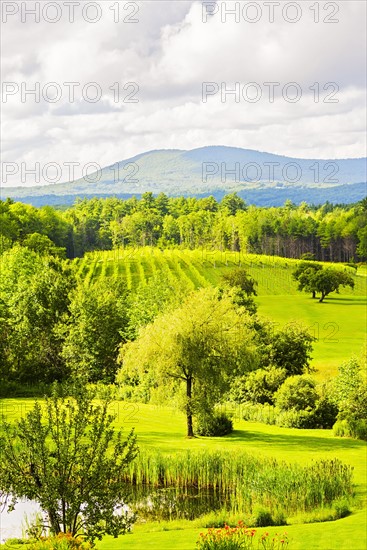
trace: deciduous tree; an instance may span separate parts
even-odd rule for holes
[[[141,372],[152,372],[160,385],[166,387],[173,381],[177,389],[182,384],[185,390],[184,408],[187,420],[187,436],[193,437],[193,416],[199,411],[210,411],[228,387],[231,376],[245,372],[256,365],[256,354],[254,349],[253,332],[245,327],[244,318],[247,314],[242,310],[236,309],[230,296],[222,295],[220,300],[216,289],[206,288],[192,293],[179,308],[157,317],[153,323],[142,329],[137,340],[123,348],[121,357],[123,365],[121,371],[121,375],[137,370]]]
[[[0,497],[8,502],[10,510],[21,497],[37,501],[48,517],[47,524],[54,534],[70,532],[74,535],[85,534],[91,541],[106,534],[117,536],[129,528],[129,519],[124,512],[125,496],[124,474],[126,466],[134,459],[137,449],[133,430],[124,441],[121,431],[115,432],[113,424],[114,416],[109,413],[111,399],[108,393],[101,397],[99,403],[95,403],[96,393],[85,389],[81,383],[68,388],[54,387],[52,396],[43,404],[36,402],[32,410],[23,418],[11,424],[3,419],[0,440]]]

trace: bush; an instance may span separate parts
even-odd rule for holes
[[[351,511],[349,506],[349,502],[345,499],[339,499],[334,502],[333,507],[333,508],[335,512],[335,519],[341,519],[350,515]]]
[[[287,410],[294,409],[298,411],[310,410],[314,409],[318,398],[318,395],[316,390],[315,383],[311,378],[301,375],[298,375],[287,378],[275,395],[275,402],[277,407],[281,410]]]
[[[312,412],[313,420],[312,428],[330,429],[332,428],[337,418],[338,412],[338,408],[336,404],[331,401],[330,397],[324,395],[319,398],[316,404],[314,411]]]
[[[276,419],[276,425],[283,427],[303,429],[310,429],[314,428],[314,415],[313,411],[298,411],[293,409],[286,411],[280,411]]]
[[[202,414],[197,417],[196,433],[201,436],[211,437],[216,436],[222,436],[230,434],[233,430],[233,423],[231,419],[226,413],[222,412],[214,412],[211,414]]]
[[[358,361],[354,356],[349,361],[342,363],[339,367],[339,372],[334,384],[334,391],[336,400],[339,404],[349,399],[352,395],[357,393],[362,381],[362,374],[360,365]]]
[[[287,376],[286,370],[282,368],[271,367],[266,369],[259,369],[249,373],[245,379],[244,386],[245,391],[244,396],[245,399],[254,403],[259,403],[263,404],[265,403],[274,404],[274,394],[284,382]]]
[[[367,441],[367,420],[363,419],[354,420],[348,419],[339,420],[334,424],[333,429],[333,435],[341,437],[350,437]]]
[[[253,525],[256,527],[263,527],[272,526],[275,524],[274,523],[271,512],[265,508],[260,506],[259,506],[254,509],[253,514],[254,518],[253,521]]]
[[[247,403],[243,405],[242,410],[243,419],[247,421],[259,422],[270,425],[276,425],[282,427],[305,429],[314,429],[319,428],[323,429],[332,427],[335,420],[335,414],[330,414],[328,417],[323,407],[326,406],[323,402],[318,409],[319,402],[317,401],[315,410],[302,410],[298,411],[293,409],[283,411],[269,404],[255,404]]]

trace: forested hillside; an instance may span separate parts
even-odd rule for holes
[[[332,205],[327,203],[318,207],[303,203],[297,207],[290,200],[280,207],[259,207],[248,205],[235,193],[227,195],[219,202],[212,197],[200,199],[179,197],[171,199],[164,194],[156,196],[149,192],[144,194],[140,200],[135,197],[125,200],[115,198],[80,200],[72,207],[62,210],[46,206],[38,209],[22,203],[16,203],[9,199],[0,203],[0,219],[1,247],[4,251],[17,242],[37,251],[51,251],[60,255],[64,252],[68,258],[81,257],[86,252],[97,250],[110,250],[131,247],[157,246],[163,248],[173,248],[226,250],[298,258],[305,254],[311,254],[316,260],[342,262],[361,261],[367,258],[367,199],[353,205]]]

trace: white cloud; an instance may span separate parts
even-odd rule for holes
[[[188,149],[213,144],[232,145],[299,157],[318,158],[364,157],[366,148],[365,135],[365,27],[366,3],[357,1],[337,2],[339,24],[313,23],[312,1],[297,2],[302,8],[302,19],[292,25],[276,14],[274,24],[268,21],[266,7],[259,1],[264,17],[257,23],[222,21],[218,13],[203,24],[201,2],[161,1],[139,2],[139,23],[114,23],[110,7],[116,2],[100,2],[103,16],[97,24],[86,23],[80,16],[71,24],[64,16],[58,24],[23,22],[13,15],[3,27],[2,69],[4,82],[25,83],[30,88],[38,81],[41,87],[52,81],[62,86],[62,100],[54,104],[43,99],[38,104],[30,96],[23,104],[18,93],[2,103],[3,161],[16,163],[79,162],[81,166],[88,162],[96,162],[104,166],[150,149],[171,148]],[[251,82],[258,82],[264,97],[256,104],[241,99],[237,104],[231,96],[222,104],[219,93],[203,104],[201,97],[203,81],[225,83],[229,88],[239,81],[241,88]],[[274,103],[269,103],[264,82],[297,83],[303,90],[302,100],[293,104],[277,95]],[[137,82],[139,103],[115,103],[110,86],[120,82],[120,92],[125,98],[132,89],[123,90],[124,83]],[[83,85],[96,81],[103,91],[100,103],[88,103],[80,96]],[[322,89],[328,81],[338,84],[337,103],[327,103],[323,101],[332,88]],[[70,103],[64,82],[80,82],[74,103]],[[316,104],[310,87],[317,81],[320,85],[320,101]],[[326,2],[319,2],[321,20],[330,12]],[[121,3],[122,15],[128,14]],[[15,178],[6,185],[19,183]],[[227,2],[227,7],[233,7],[234,2]]]

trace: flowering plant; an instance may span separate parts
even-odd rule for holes
[[[282,550],[288,547],[288,542],[287,532],[280,535],[277,532],[274,536],[270,536],[268,532],[264,532],[259,536],[256,529],[246,527],[242,521],[239,521],[236,527],[231,527],[227,525],[219,529],[211,528],[205,533],[200,533],[200,537],[197,543],[198,550]]]

